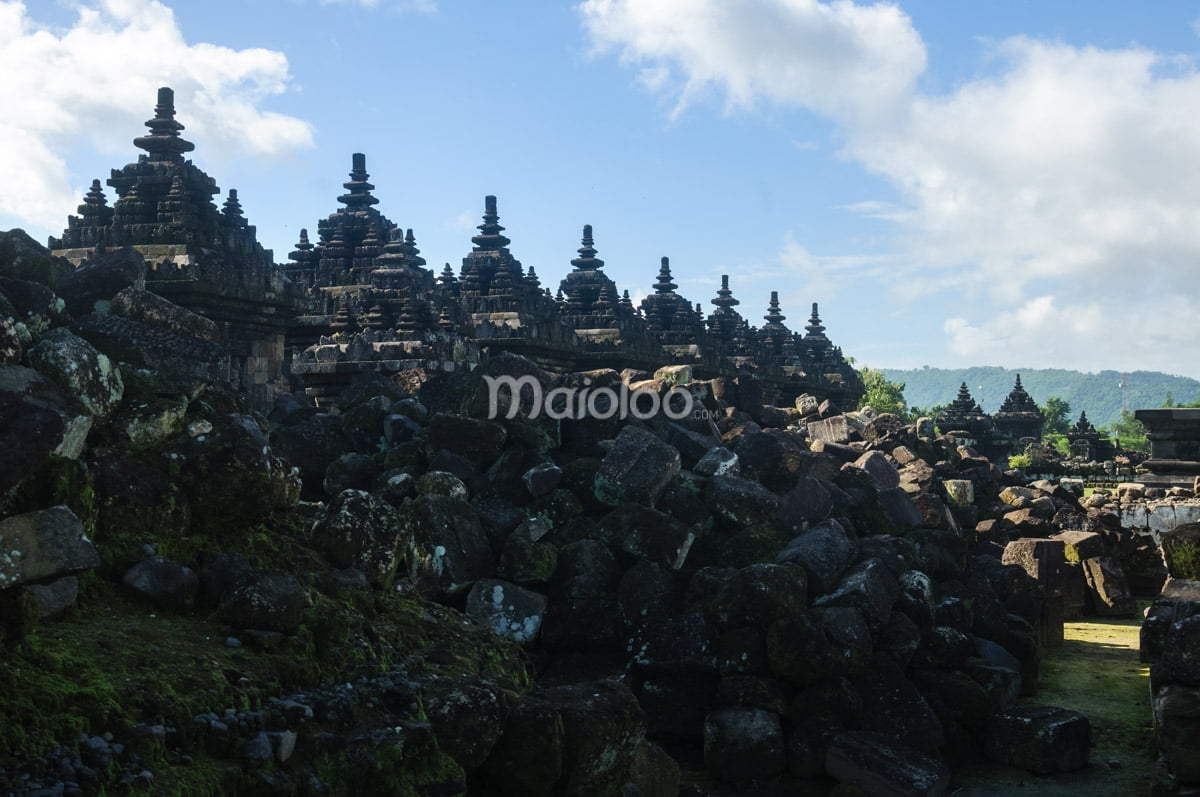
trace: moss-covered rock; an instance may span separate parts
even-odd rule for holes
[[[1190,523],[1178,527],[1162,535],[1161,546],[1169,573],[1172,578],[1193,580],[1200,579],[1200,524]]]

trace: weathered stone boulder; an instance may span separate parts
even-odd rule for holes
[[[428,471],[416,480],[416,492],[420,495],[439,495],[450,496],[466,500],[469,496],[469,490],[462,480],[454,474],[446,471]]]
[[[783,534],[797,534],[804,530],[807,524],[824,520],[829,516],[833,508],[833,498],[826,483],[807,475],[800,475],[790,489],[779,498],[779,510],[777,518],[777,524]]]
[[[485,468],[493,462],[503,449],[507,439],[507,430],[499,422],[448,413],[438,413],[430,417],[427,442],[431,450],[444,450],[459,454],[478,467]]]
[[[949,768],[936,759],[909,747],[892,736],[869,731],[843,731],[834,735],[829,743],[824,766],[829,774],[840,782],[856,786],[868,794],[880,797],[940,797],[948,792],[951,774]]]
[[[1173,774],[1181,782],[1191,784],[1200,783],[1200,756],[1196,756],[1196,743],[1200,736],[1200,688],[1174,684],[1168,684],[1157,688],[1152,697],[1152,703],[1158,746],[1167,759]]]
[[[366,454],[350,451],[339,455],[328,462],[322,481],[322,489],[325,496],[334,497],[348,489],[369,491],[380,474],[380,464],[377,459]]]
[[[190,568],[180,565],[156,554],[139,562],[125,573],[122,582],[140,597],[161,610],[189,611],[193,608],[199,588],[199,578]]]
[[[83,316],[91,312],[108,312],[108,307],[114,296],[126,288],[142,284],[145,279],[145,261],[142,254],[129,245],[118,249],[102,253],[62,277],[55,286],[55,291],[66,303],[67,312],[75,316]]]
[[[692,612],[684,615],[648,617],[636,630],[630,644],[632,666],[643,672],[659,673],[705,672],[715,674],[716,666],[717,628],[708,617],[698,612]]]
[[[1200,579],[1200,523],[1188,523],[1176,527],[1161,536],[1161,550],[1171,578],[1195,580]]]
[[[504,701],[500,688],[493,684],[473,678],[454,677],[433,679],[427,682],[423,691],[422,702],[441,749],[452,757],[468,772],[478,769],[488,758],[504,729],[505,715]]]
[[[597,681],[545,689],[539,692],[561,712],[564,732],[563,771],[555,792],[566,797],[585,797],[596,794],[618,794],[627,780],[645,737],[645,726],[636,698],[625,685],[612,681]]]
[[[27,354],[29,364],[54,382],[89,414],[101,419],[107,418],[119,404],[125,391],[120,372],[105,355],[97,351],[93,346],[61,326],[48,331]]]
[[[766,653],[769,670],[772,674],[799,687],[812,685],[827,678],[860,670],[869,664],[873,651],[873,643],[869,629],[859,610],[852,607],[833,607],[822,609],[814,609],[803,615],[793,616],[776,621],[767,628]]]
[[[215,608],[224,599],[240,586],[248,582],[258,573],[244,554],[233,552],[221,551],[219,552],[205,552],[200,555],[197,571],[200,582],[199,602]]]
[[[595,476],[595,495],[600,501],[613,506],[628,502],[654,507],[661,493],[680,474],[681,462],[679,452],[644,429],[630,425],[623,428],[604,457]]]
[[[408,546],[407,552],[409,575],[414,585],[425,594],[441,595],[467,588],[473,581],[490,576],[494,571],[494,560],[490,542],[477,514],[469,503],[459,497],[440,495],[422,495],[405,505],[400,524],[401,533]]]
[[[1152,681],[1156,684],[1174,683],[1192,687],[1200,687],[1200,655],[1196,655],[1200,648],[1200,613],[1177,620],[1167,629],[1161,655],[1152,674]]]
[[[901,573],[898,578],[899,589],[898,600],[898,608],[902,611],[924,632],[931,630],[935,621],[935,609],[933,584],[928,575],[919,570],[908,570]]]
[[[733,707],[719,709],[708,715],[704,727],[704,761],[710,773],[721,780],[736,782],[769,779],[783,773],[787,766],[784,733],[780,716],[774,712],[756,708]]]
[[[1057,588],[1065,560],[1063,541],[1032,538],[1022,538],[1011,542],[1006,546],[1001,560],[1003,564],[1018,564],[1032,577],[1047,587]]]
[[[775,428],[749,434],[739,439],[735,448],[743,474],[755,479],[771,492],[785,492],[794,485],[798,476],[805,471],[808,464],[806,455],[810,452],[791,436]]]
[[[0,276],[13,279],[30,280],[47,285],[53,286],[66,274],[73,270],[71,263],[64,258],[52,256],[47,248],[28,235],[24,230],[17,228],[7,231],[0,231]]]
[[[15,322],[19,322],[33,340],[52,327],[69,323],[70,317],[65,311],[65,304],[43,283],[0,276],[0,295],[4,296],[11,310],[11,316]]]
[[[565,596],[575,598],[614,597],[622,573],[622,569],[611,549],[601,541],[594,539],[582,539],[563,545],[558,551],[558,570],[554,579]]]
[[[636,630],[648,617],[662,617],[677,614],[679,610],[679,599],[672,573],[664,567],[644,559],[638,561],[621,576],[617,590],[617,598],[620,615],[628,631]]]
[[[758,563],[739,569],[722,584],[708,609],[721,629],[727,629],[750,625],[767,626],[780,619],[803,613],[807,606],[807,577],[802,567],[791,564]]]
[[[679,764],[660,746],[648,740],[644,740],[636,752],[626,781],[645,795],[675,795],[680,793],[681,772]],[[627,792],[633,791],[627,788]]]
[[[831,417],[809,422],[806,426],[807,435],[809,439],[838,444],[845,444],[858,437],[858,432],[845,415],[836,415]]]
[[[570,654],[593,651],[610,653],[622,647],[626,639],[616,597],[565,597],[553,599],[548,606],[541,633],[542,644],[549,651]]]
[[[94,501],[97,512],[95,534],[106,567],[115,570],[109,575],[118,576],[141,557],[140,548],[146,543],[175,541],[187,535],[190,524],[190,507],[187,494],[159,460],[148,460],[142,457],[113,454],[96,459],[91,466]]]
[[[695,744],[702,742],[705,719],[713,709],[718,677],[714,672],[665,672],[636,673],[632,686],[644,713],[647,734],[657,739]]]
[[[395,508],[372,494],[357,490],[346,490],[339,494],[313,532],[314,541],[324,550],[336,567],[360,569],[372,584],[382,586],[389,585],[405,553],[404,547],[412,531],[402,530],[400,516]]]
[[[185,336],[213,342],[219,341],[220,333],[217,324],[209,319],[170,301],[153,292],[130,286],[113,296],[109,312],[113,315],[167,330]]]
[[[1135,615],[1137,607],[1136,602],[1130,590],[1124,572],[1115,558],[1106,556],[1098,556],[1083,561],[1082,566],[1088,590],[1086,596],[1085,609],[1090,613],[1098,616],[1131,617]]]
[[[290,573],[278,570],[255,571],[243,577],[240,584],[223,596],[217,612],[218,618],[238,629],[252,629],[270,631],[288,632],[300,625],[307,602],[307,595],[301,583]]]
[[[843,574],[856,557],[858,548],[857,540],[835,519],[828,519],[788,542],[784,549],[776,556],[775,561],[780,564],[791,563],[803,567],[807,574],[810,595],[814,597],[834,589]]]
[[[1060,540],[1064,543],[1064,555],[1067,562],[1079,563],[1094,557],[1103,555],[1105,551],[1104,539],[1102,535],[1096,532],[1079,530],[1065,530],[1053,535],[1051,539]]]
[[[878,502],[886,517],[891,529],[899,531],[916,527],[922,524],[922,513],[909,495],[900,486],[882,490],[878,494]]]
[[[83,526],[78,517],[66,506],[56,506],[47,509],[16,515],[0,520],[0,590],[24,585],[50,581],[65,576],[81,573],[98,565],[100,560],[97,551],[85,535]]]
[[[192,522],[224,542],[236,532],[294,507],[299,500],[301,485],[299,471],[270,452],[264,432],[255,417],[237,414],[213,417],[210,432],[199,427],[172,442],[167,449],[167,456],[189,498]]]
[[[32,475],[48,453],[74,459],[82,454],[94,422],[93,416],[49,378],[33,369],[15,365],[1,365],[0,371],[0,440],[9,456],[0,467],[0,474],[10,467],[20,482],[22,469],[25,476]]]
[[[740,475],[739,459],[737,454],[723,446],[713,446],[697,462],[693,469],[695,473],[704,476],[727,475]]]
[[[553,462],[544,462],[527,470],[521,477],[530,495],[535,498],[548,494],[557,488],[563,479],[563,470]]]
[[[18,366],[0,366],[0,445],[5,453],[0,458],[0,497],[29,479],[55,454],[77,456],[83,449],[83,440],[68,426],[69,416],[56,408],[33,401],[10,387],[13,381],[24,382],[35,380],[49,386],[49,382],[32,370]],[[15,370],[31,379],[9,380]],[[89,423],[82,436],[86,438]]]
[[[304,416],[289,417],[288,422],[271,432],[270,446],[283,458],[300,469],[306,495],[315,495],[320,493],[326,470],[330,462],[345,451],[346,442],[342,434],[340,416],[329,413],[321,412]]]
[[[532,797],[550,797],[563,771],[563,761],[566,736],[561,712],[555,702],[535,692],[511,699],[501,735],[492,747],[483,771],[498,793],[528,795]]]
[[[994,761],[1044,775],[1081,769],[1087,765],[1090,752],[1091,730],[1088,718],[1077,712],[1053,706],[1016,706],[996,712],[988,720],[984,746],[985,755]]]
[[[678,570],[683,566],[695,537],[694,533],[673,517],[638,504],[624,504],[604,516],[597,525],[598,536],[613,549],[646,559],[673,570]]]
[[[957,509],[965,509],[973,506],[975,502],[974,482],[962,479],[947,479],[942,482],[942,487],[946,495],[948,505]]]
[[[124,445],[143,450],[156,447],[183,432],[186,424],[188,405],[176,399],[156,397],[135,401],[124,401],[102,429],[103,436],[98,442],[99,446]]]
[[[865,730],[897,735],[909,746],[930,755],[937,755],[946,745],[946,729],[924,695],[900,668],[877,658],[867,667],[861,668],[851,676],[861,704],[862,717],[860,726]]]
[[[496,579],[480,579],[474,583],[467,598],[466,614],[500,634],[523,644],[531,644],[538,638],[547,605],[546,596],[512,583]]]
[[[79,316],[94,312],[107,312],[112,299],[121,291],[132,286],[141,286],[144,281],[145,267],[143,256],[139,251],[127,246],[120,249],[105,252],[75,269],[61,278],[55,287],[56,292],[64,301],[68,312],[73,316]]]
[[[706,505],[716,514],[734,525],[745,526],[772,523],[779,508],[779,498],[756,481],[731,475],[709,477],[705,492]]]
[[[74,576],[66,576],[44,584],[38,584],[26,585],[20,588],[32,601],[36,619],[40,620],[53,618],[64,613],[74,605],[78,596],[78,578]]]
[[[115,315],[92,313],[75,319],[71,326],[72,331],[109,357],[120,369],[126,391],[131,399],[145,400],[158,396],[181,396],[191,399],[199,395],[205,387],[222,379],[223,348],[214,342]]]
[[[890,619],[893,607],[900,595],[901,586],[895,575],[878,558],[869,558],[858,563],[845,574],[834,590],[818,598],[813,605],[817,607],[854,607],[859,609],[871,629],[879,629],[886,625]]]
[[[864,453],[851,465],[867,474],[875,485],[877,490],[886,490],[900,487],[900,474],[894,463],[881,451],[875,450]]]
[[[2,302],[0,302],[0,365],[19,364],[23,355],[25,344],[22,333],[28,334],[23,325],[18,328],[17,323],[10,315],[6,315]],[[0,293],[0,299],[4,298]]]

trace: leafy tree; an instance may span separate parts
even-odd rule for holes
[[[948,404],[939,404],[928,407],[910,406],[908,413],[908,421],[915,422],[918,418],[927,417],[935,420],[946,411]]]
[[[1143,424],[1135,418],[1134,414],[1127,410],[1122,410],[1121,419],[1099,430],[1108,437],[1113,438],[1122,449],[1148,453],[1150,448],[1147,431]]]
[[[1039,410],[1043,419],[1043,431],[1045,436],[1053,434],[1064,435],[1070,427],[1071,406],[1067,401],[1055,396],[1049,396]]]
[[[1052,448],[1065,458],[1070,455],[1070,444],[1068,439],[1064,433],[1053,433],[1044,434],[1041,442],[1043,446]]]
[[[859,371],[864,387],[864,395],[859,408],[870,405],[878,414],[891,413],[907,418],[907,405],[903,393],[906,384],[888,381],[881,371],[865,367]]]

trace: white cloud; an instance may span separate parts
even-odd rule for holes
[[[20,0],[0,0],[0,74],[11,76],[0,84],[0,106],[7,110],[0,124],[0,174],[6,174],[6,188],[0,195],[0,212],[36,229],[61,230],[66,216],[81,200],[80,190],[94,175],[71,175],[63,154],[81,148],[112,154],[128,151],[130,138],[153,113],[158,86],[172,86],[188,140],[202,139],[205,151],[273,156],[312,146],[314,132],[306,121],[259,108],[264,99],[288,90],[290,77],[285,55],[265,49],[236,50],[207,43],[187,43],[169,8],[154,0],[98,0],[78,6],[76,18],[70,28],[54,29],[32,18]]]
[[[381,0],[319,0],[321,5],[358,5],[368,9],[385,8],[401,13],[413,12],[424,14],[433,14],[437,12],[438,8],[436,0]]]
[[[642,66],[640,80],[646,86],[676,94],[676,115],[697,97],[711,90],[723,91],[729,108],[748,108],[762,101],[806,107],[841,118],[876,113],[908,95],[925,62],[925,48],[905,15],[893,5],[860,6],[845,1],[826,5],[812,0],[746,0],[734,4],[723,0],[586,0],[577,7],[598,51],[617,49],[625,62]]]
[[[839,281],[835,277],[831,270],[826,268],[824,264],[789,234],[786,238],[784,246],[779,255],[779,260],[786,270],[790,279],[800,279],[801,286],[794,292],[801,295],[822,297],[827,301],[832,300],[838,292]]]
[[[656,85],[681,110],[704,91],[721,93],[727,110],[767,105],[814,110],[839,124],[842,153],[894,185],[901,204],[868,199],[851,209],[896,224],[893,260],[911,265],[885,276],[897,300],[927,303],[922,314],[948,308],[943,330],[948,351],[980,362],[1029,361],[1030,348],[1062,357],[1047,364],[1070,365],[1089,347],[1111,367],[1134,367],[1159,354],[1146,350],[1147,335],[1172,343],[1164,363],[1196,347],[1195,312],[1200,306],[1200,170],[1200,75],[1195,60],[1135,47],[1111,50],[1020,37],[987,44],[988,76],[965,82],[944,95],[921,94],[916,85],[926,63],[923,43],[906,15],[893,5],[859,6],[845,0],[752,0],[730,5],[713,0],[587,0],[578,8],[595,45],[643,69],[670,69],[675,78]],[[797,245],[780,258],[808,280],[812,258]]]

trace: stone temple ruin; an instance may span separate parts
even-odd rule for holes
[[[1018,373],[1013,388],[1004,400],[998,412],[993,415],[986,414],[972,396],[965,382],[960,385],[957,396],[936,419],[938,426],[944,433],[966,441],[994,461],[1003,462],[1013,455],[1022,453],[1043,437],[1043,419],[1036,403],[1024,388]],[[1094,462],[1109,460],[1117,453],[1115,445],[1100,434],[1087,418],[1086,412],[1081,412],[1079,419],[1066,433],[1072,459]]]
[[[181,137],[171,89],[162,87],[148,133],[133,141],[145,153],[106,180],[118,195],[110,207],[97,179],[51,250],[78,266],[108,247],[134,247],[148,262],[145,287],[219,324],[228,379],[264,409],[278,394],[302,388],[318,403],[342,390],[359,374],[421,370],[437,373],[474,366],[482,351],[520,353],[549,371],[568,372],[609,368],[651,372],[664,365],[688,364],[699,378],[729,377],[749,399],[788,406],[804,393],[852,406],[863,393],[860,377],[826,335],[815,302],[803,335],[788,328],[774,291],[760,328],[740,313],[726,275],[708,313],[677,293],[668,258],[663,257],[652,292],[638,305],[603,272],[591,226],[585,224],[577,255],[554,293],[514,256],[499,221],[496,198],[487,196],[480,230],[457,272],[447,263],[437,278],[418,251],[413,230],[400,228],[377,209],[363,153],[355,153],[340,207],[317,223],[317,242],[310,241],[306,228],[282,268],[258,242],[232,188],[219,211],[211,198],[219,192],[215,180],[183,157],[195,146]]]
[[[968,440],[990,459],[1001,459],[1020,452],[1041,437],[1043,420],[1035,402],[1024,389],[1018,373],[1013,388],[1005,399],[999,411],[993,415],[987,415],[973,398],[965,382],[961,384],[956,398],[936,420],[940,429],[956,438]]]
[[[966,390],[934,425],[837,407],[862,390],[814,311],[804,336],[790,331],[774,294],[761,328],[748,324],[725,279],[709,314],[680,295],[664,258],[651,295],[637,305],[605,275],[591,227],[556,292],[512,256],[493,197],[460,269],[427,270],[413,234],[381,216],[360,154],[337,210],[301,239],[284,269],[259,244],[232,191],[219,211],[214,182],[187,161],[169,89],[163,89],[138,161],[111,175],[119,199],[109,208],[98,181],[54,248],[80,267],[50,256],[20,231],[0,234],[0,566],[0,792],[29,795],[172,790],[203,793],[571,795],[949,794],[953,768],[983,759],[1041,778],[1069,773],[1118,788],[1151,778],[1147,761],[1076,710],[1034,703],[1044,654],[1063,643],[1066,618],[1137,616],[1137,598],[1153,600],[1141,633],[1155,727],[1154,795],[1200,789],[1196,713],[1200,691],[1200,526],[1194,490],[1128,483],[1086,494],[1081,480],[1033,480],[982,455],[1035,438],[1041,419],[1019,380],[999,413],[986,417]],[[549,393],[599,379],[693,390],[710,414],[626,419],[483,417],[483,383],[496,376],[526,379]],[[1160,466],[1198,469],[1196,414],[1148,417]],[[1100,437],[1082,415],[1071,447],[1097,449]]]

